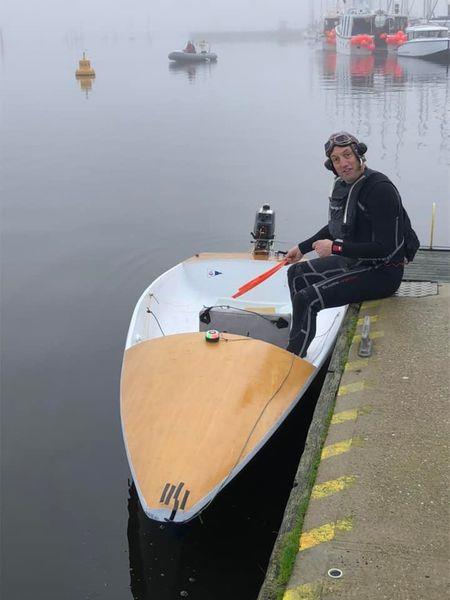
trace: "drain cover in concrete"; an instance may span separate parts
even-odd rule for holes
[[[406,281],[402,281],[402,282],[399,288],[395,294],[395,296],[406,297],[416,297],[414,298],[429,296],[438,294],[438,286],[437,282],[421,281]]]

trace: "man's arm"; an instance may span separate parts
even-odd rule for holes
[[[324,239],[329,239],[331,238],[329,230],[328,225],[327,225],[322,228],[313,236],[299,243],[298,247],[302,254],[304,254],[313,250],[313,245],[316,241]]]
[[[330,237],[328,225],[324,227],[313,236],[301,242],[289,250],[286,257],[288,264],[296,262],[300,260],[304,254],[313,250],[313,245],[316,241],[321,239]]]

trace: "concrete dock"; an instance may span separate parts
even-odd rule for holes
[[[441,282],[436,287],[437,294],[420,297],[394,297],[363,304],[359,310],[357,327],[337,390],[334,409],[323,446],[314,431],[305,449],[291,496],[259,600],[379,600],[441,600],[447,595],[449,564],[449,469],[448,436],[450,374],[450,284]],[[370,316],[373,355],[365,359],[357,356],[364,316]],[[290,576],[286,577],[286,547],[294,538],[296,544]],[[302,506],[300,488],[307,489],[309,485],[306,513]]]

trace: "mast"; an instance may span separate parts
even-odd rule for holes
[[[370,0],[354,0],[353,2],[353,6],[357,11],[364,12],[371,8],[370,5],[371,4]]]
[[[309,27],[312,29],[314,26],[314,0],[309,0],[308,12],[309,14]]]
[[[438,2],[438,0],[424,0],[424,6],[423,13],[426,19],[428,20],[436,15],[433,14],[435,10]]]

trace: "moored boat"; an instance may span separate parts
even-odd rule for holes
[[[181,51],[176,51],[169,53],[168,58],[170,60],[180,64],[192,63],[213,62],[217,62],[217,54],[210,52],[210,45],[204,40],[194,43],[189,40],[185,48]]]
[[[336,51],[341,54],[366,56],[371,54],[378,48],[386,49],[386,35],[394,35],[399,31],[403,31],[407,24],[408,20],[407,16],[398,14],[390,14],[382,10],[372,11],[364,0],[363,0],[354,4],[359,7],[350,9],[341,15],[340,21],[336,27]]]
[[[286,279],[286,265],[238,299],[234,293],[244,282],[258,277],[270,267],[279,266],[279,260],[272,252],[199,254],[179,264],[160,276],[144,291],[135,308],[127,336],[121,379],[121,420],[129,464],[142,508],[150,519],[183,523],[199,515],[217,495],[265,445],[300,401],[333,348],[346,308],[323,309],[318,315],[317,332],[305,358],[301,359],[285,350],[288,341],[291,316],[291,304]]]
[[[322,41],[322,48],[325,50],[329,50],[336,51],[336,26],[338,25],[340,17],[338,14],[328,14],[324,17],[323,26],[323,31],[321,35]]]
[[[217,62],[217,54],[209,52],[199,53],[189,53],[182,51],[175,51],[168,54],[169,60],[174,61],[180,63],[190,63],[213,62]]]
[[[450,40],[449,29],[444,26],[429,23],[425,24],[412,26],[406,29],[407,40],[397,48],[397,52],[398,56],[420,58],[440,62],[446,64],[450,64]]]

